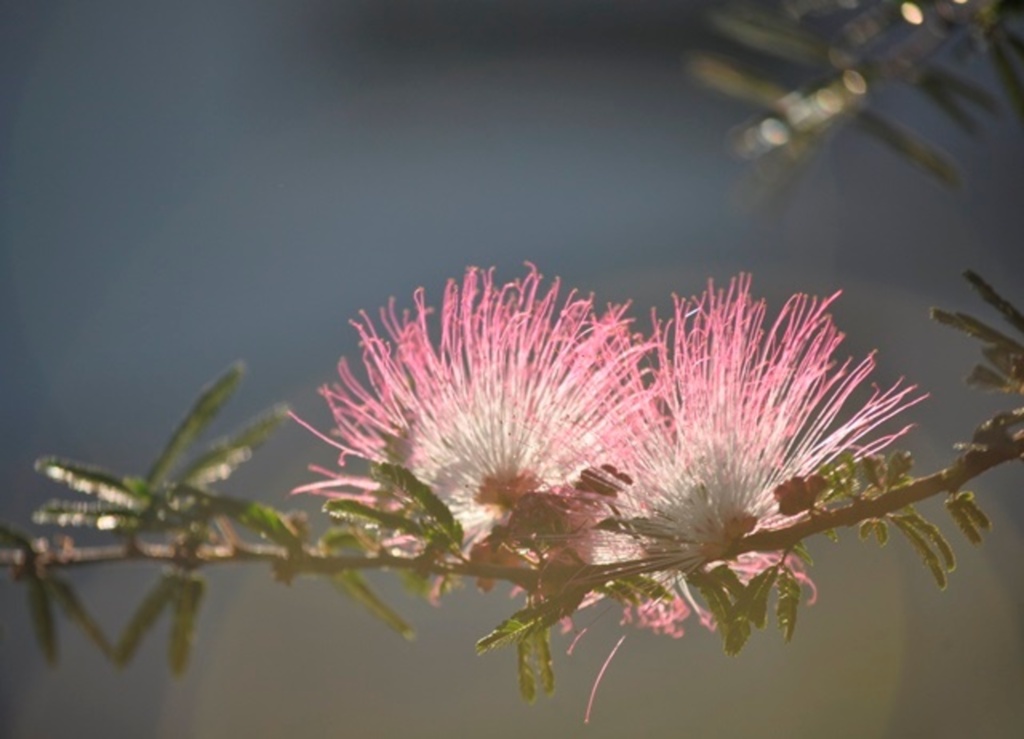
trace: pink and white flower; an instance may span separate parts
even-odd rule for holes
[[[775,490],[795,478],[808,477],[846,451],[858,458],[881,451],[911,427],[876,434],[878,427],[925,397],[900,382],[883,391],[875,387],[857,400],[875,366],[873,354],[858,362],[836,362],[833,357],[843,337],[827,311],[839,293],[823,300],[797,294],[786,303],[775,320],[766,326],[766,302],[751,298],[749,276],[740,275],[723,290],[710,285],[702,296],[691,300],[675,299],[674,316],[666,323],[656,323],[654,334],[657,354],[653,377],[653,399],[635,419],[633,451],[626,469],[635,482],[624,490],[621,505],[652,569],[683,571],[724,555],[735,540],[752,531],[777,527],[795,517],[781,514]],[[739,571],[752,575],[760,569],[752,554],[736,564]],[[624,546],[626,557],[634,557],[637,541]],[[777,563],[778,556],[763,559],[762,567]]]
[[[570,293],[560,302],[558,279],[543,292],[541,275],[531,265],[525,278],[503,285],[494,284],[493,270],[469,269],[460,285],[452,279],[446,287],[436,328],[422,289],[415,291],[413,312],[397,313],[393,299],[380,315],[381,332],[366,313],[353,323],[360,335],[367,382],[359,380],[344,358],[339,364],[340,384],[321,388],[334,416],[342,473],[306,488],[345,494],[371,491],[377,484],[365,476],[347,473],[349,457],[402,464],[448,503],[472,540],[478,540],[526,494],[570,487],[583,469],[622,454],[621,422],[643,404],[646,395],[638,364],[646,347],[634,342],[622,306],[610,306],[603,316],[596,317],[592,298]]]

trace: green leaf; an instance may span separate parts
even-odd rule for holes
[[[979,320],[969,315],[960,312],[952,313],[936,308],[932,308],[930,317],[938,322],[956,329],[972,337],[991,344],[1003,347],[1012,353],[1024,354],[1024,346],[1010,337]]]
[[[322,508],[325,512],[334,517],[345,518],[354,516],[374,522],[389,530],[401,531],[418,536],[423,533],[422,527],[416,522],[397,513],[380,510],[351,499],[340,498],[327,501]]]
[[[1008,382],[1006,377],[983,365],[976,365],[972,370],[965,380],[968,386],[982,390],[992,392],[998,392],[1013,393],[1017,390]]]
[[[409,470],[397,465],[381,463],[372,466],[371,471],[372,477],[386,487],[399,489],[404,492],[424,510],[429,517],[438,524],[456,548],[461,547],[464,535],[461,525],[454,517],[447,505],[436,496],[429,487],[420,481]]]
[[[173,487],[170,495],[176,499],[191,498],[202,507],[207,514],[224,516],[234,520],[254,532],[291,550],[298,550],[302,548],[302,541],[286,522],[281,514],[269,506],[253,501],[240,499],[218,494],[186,484],[180,484]]]
[[[944,590],[949,582],[938,555],[931,548],[927,540],[904,516],[894,515],[891,520],[904,535],[918,553],[932,574],[939,588]]]
[[[237,388],[244,373],[244,365],[239,362],[230,367],[224,375],[203,389],[200,395],[173,434],[169,442],[152,466],[146,478],[151,489],[155,489],[164,479],[181,454],[198,436],[208,425]]]
[[[208,449],[185,469],[181,476],[183,482],[199,485],[203,485],[222,480],[230,476],[238,466],[251,458],[252,451],[264,443],[288,416],[289,408],[285,405],[278,405],[256,419],[235,435],[214,442]]]
[[[175,596],[168,655],[172,673],[176,676],[182,675],[187,666],[194,638],[198,609],[205,590],[205,581],[195,573],[183,574],[179,574]]]
[[[102,501],[133,510],[142,510],[146,505],[148,496],[136,485],[132,485],[127,480],[99,467],[53,457],[45,457],[37,460],[35,464],[36,471],[77,491],[95,496]]]
[[[58,660],[58,648],[50,595],[41,578],[30,575],[26,582],[30,613],[37,642],[42,650],[47,662],[51,667],[56,665]]]
[[[517,657],[518,679],[520,694],[524,701],[531,704],[536,700],[536,680],[534,664],[534,647],[532,639],[527,639],[517,643]]]
[[[926,538],[940,555],[947,572],[951,572],[955,569],[956,563],[954,552],[940,530],[933,524],[922,517],[912,509],[908,512],[894,515],[893,518],[899,518],[905,521]]]
[[[726,564],[721,564],[706,573],[712,580],[720,584],[728,594],[735,598],[739,597],[745,592],[745,587],[734,570]]]
[[[366,608],[369,612],[407,640],[412,641],[415,637],[415,633],[412,627],[374,593],[366,582],[364,577],[358,571],[350,570],[332,576],[332,583],[340,591],[351,597]]]
[[[479,655],[493,649],[519,642],[553,625],[576,610],[588,592],[589,588],[574,588],[565,591],[556,596],[519,610],[496,627],[490,634],[477,641],[476,650]]]
[[[835,543],[839,543],[839,536],[837,532],[834,528],[830,528],[832,529],[827,529],[822,532],[828,539]]]
[[[975,133],[977,128],[974,120],[962,104],[964,100],[991,113],[997,110],[996,101],[987,91],[971,82],[944,70],[933,67],[924,70],[914,81],[915,87],[926,95],[968,133]]]
[[[776,619],[785,641],[789,642],[792,638],[795,629],[800,598],[800,587],[799,583],[790,570],[784,568],[779,571],[777,582],[777,588]]]
[[[768,598],[774,586],[780,569],[776,566],[767,569],[750,580],[742,599],[743,608],[749,621],[759,629],[765,628],[767,621],[767,612]]]
[[[830,48],[828,43],[803,28],[786,15],[773,13],[752,5],[732,5],[723,9],[714,11],[710,15],[711,22],[722,34],[746,46],[771,55],[797,62],[816,66],[820,64],[830,65]]]
[[[175,598],[179,586],[177,577],[171,573],[166,573],[147,594],[122,632],[114,651],[115,661],[122,666],[128,663],[134,654],[142,638],[152,627],[164,609]]]
[[[70,585],[50,573],[43,582],[49,594],[69,619],[80,627],[83,632],[102,653],[108,657],[113,658],[113,651],[105,635],[102,630],[85,608]]]
[[[0,522],[0,544],[16,547],[30,552],[35,551],[30,536],[19,529],[4,522]]]
[[[1009,301],[1004,298],[982,278],[975,272],[969,270],[964,272],[964,276],[987,303],[1002,313],[1005,319],[1019,331],[1024,333],[1024,315],[1013,306]]]
[[[795,555],[808,566],[813,566],[813,560],[805,544],[801,541],[792,546],[791,553]]]
[[[700,53],[692,56],[686,67],[690,75],[705,85],[728,96],[749,102],[765,108],[771,108],[778,100],[786,95],[789,90],[766,77],[756,70],[740,64],[734,60],[724,58],[714,55]]]
[[[879,455],[870,455],[860,460],[860,467],[869,485],[880,490],[884,489],[883,476],[884,476],[885,464],[883,458]]]
[[[75,501],[55,500],[49,502],[33,513],[32,521],[39,525],[76,526],[85,526],[102,530],[121,530],[137,528],[139,521],[139,512],[101,501]]]
[[[880,547],[884,547],[888,543],[889,537],[889,531],[888,524],[883,520],[876,520],[874,530],[875,537]]]
[[[727,565],[721,565],[710,572],[695,571],[687,575],[687,580],[697,587],[713,616],[722,639],[725,653],[729,656],[734,656],[740,652],[750,635],[750,624],[745,614],[740,613],[734,605],[729,593],[735,594],[738,601],[746,589]],[[729,570],[731,577],[724,574],[723,569]]]
[[[543,691],[549,696],[553,695],[555,686],[555,679],[553,667],[553,662],[550,649],[550,628],[536,634],[533,640],[537,670]]]
[[[912,455],[908,452],[902,451],[898,451],[891,454],[886,464],[885,485],[886,489],[888,490],[903,484],[909,480],[908,474],[912,468],[913,462]]]
[[[973,493],[963,491],[946,500],[947,509],[954,521],[968,540],[975,545],[979,545],[982,541],[981,531],[991,530],[991,522],[977,505]]]
[[[991,35],[990,51],[992,59],[1001,82],[1009,100],[1018,117],[1024,120],[1024,84],[1015,69],[1009,54],[1010,47],[1002,37]]]
[[[331,527],[320,537],[319,544],[320,549],[332,552],[348,549],[360,551],[364,550],[362,543],[358,536],[349,529],[345,527]]]
[[[866,108],[862,108],[856,112],[855,120],[863,130],[891,147],[948,186],[959,186],[960,180],[958,172],[946,156],[914,134],[882,118]]]
[[[652,578],[641,575],[631,575],[607,582],[593,589],[598,592],[626,604],[638,605],[643,602],[653,600],[672,599],[672,593],[663,585]]]

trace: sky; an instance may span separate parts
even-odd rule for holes
[[[237,359],[246,361],[249,377],[212,434],[224,433],[282,399],[320,429],[330,421],[315,388],[333,378],[338,358],[359,356],[350,318],[422,287],[434,298],[469,265],[497,266],[500,279],[520,276],[526,261],[605,302],[632,301],[641,326],[650,309],[746,270],[772,310],[793,293],[843,294],[833,310],[851,356],[878,350],[880,385],[905,377],[931,396],[911,412],[917,428],[904,440],[923,472],[940,468],[986,415],[1013,404],[962,386],[977,353],[970,341],[928,321],[931,305],[988,315],[959,274],[969,267],[1024,304],[1024,210],[1019,206],[1024,155],[1020,126],[1009,113],[984,119],[977,137],[966,136],[908,89],[881,91],[873,101],[881,113],[914,127],[960,162],[964,187],[947,189],[853,128],[835,133],[787,201],[771,214],[738,208],[735,194],[748,166],[729,155],[726,133],[754,110],[716,96],[685,77],[683,60],[696,49],[715,46],[695,2],[369,0],[181,3],[157,6],[126,2],[0,3],[0,519],[27,523],[32,509],[63,492],[33,472],[33,459],[50,453],[141,474],[200,387]],[[385,577],[375,581],[419,630],[418,640],[407,644],[320,581],[275,584],[265,570],[239,568],[211,573],[191,665],[183,678],[171,678],[166,662],[167,623],[159,623],[128,668],[112,668],[67,622],[60,622],[61,663],[48,669],[33,642],[21,585],[0,580],[0,736],[342,736],[578,736],[593,679],[621,633],[629,634],[600,687],[589,736],[750,735],[766,726],[795,737],[1017,736],[1024,723],[1024,513],[1019,470],[1005,469],[976,481],[975,489],[997,526],[981,549],[971,549],[934,502],[923,507],[951,536],[961,563],[942,594],[903,541],[879,551],[847,532],[839,545],[812,540],[819,602],[802,610],[794,642],[785,646],[774,629],[756,634],[740,657],[724,657],[717,636],[692,623],[681,641],[625,630],[613,611],[597,614],[571,658],[556,641],[557,695],[527,707],[518,698],[512,652],[475,656],[472,643],[519,606],[503,594],[477,594],[471,584],[437,608],[411,599]],[[288,425],[225,490],[317,515],[318,501],[288,495],[335,455],[298,425]],[[111,634],[120,629],[159,571],[127,565],[73,576],[83,598]],[[963,72],[995,89],[995,76],[983,59],[965,62]]]

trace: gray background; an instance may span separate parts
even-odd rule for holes
[[[978,421],[1007,401],[967,391],[960,382],[976,355],[970,342],[928,322],[929,305],[980,310],[958,273],[971,266],[1024,303],[1021,189],[1024,144],[1012,115],[989,119],[977,140],[965,136],[908,91],[880,95],[880,110],[916,126],[961,161],[966,186],[958,192],[940,188],[879,144],[852,130],[838,135],[779,214],[772,218],[744,215],[731,199],[743,167],[724,150],[724,133],[749,111],[695,87],[681,72],[685,51],[709,43],[692,3],[626,0],[370,0],[214,3],[183,1],[161,5],[132,2],[4,2],[0,16],[0,517],[25,522],[34,506],[62,492],[31,472],[33,459],[48,452],[141,473],[199,387],[238,357],[247,360],[251,375],[216,431],[224,432],[273,402],[285,399],[321,428],[329,421],[314,388],[332,377],[338,356],[357,356],[349,317],[424,285],[433,297],[468,264],[498,265],[500,278],[518,277],[525,259],[608,302],[633,298],[638,313],[746,269],[775,307],[790,293],[846,291],[835,311],[852,354],[880,349],[880,384],[905,375],[933,396],[910,414],[921,427],[905,440],[924,472],[938,467]],[[733,660],[694,622],[679,642],[631,631],[601,686],[591,726],[581,724],[592,679],[622,630],[612,609],[583,617],[592,627],[571,658],[556,644],[557,695],[530,708],[518,700],[512,652],[475,657],[472,642],[517,606],[502,594],[480,595],[470,586],[435,608],[408,598],[384,578],[380,587],[419,628],[419,640],[406,644],[319,581],[298,581],[286,590],[257,568],[212,572],[190,671],[175,681],[165,665],[167,623],[161,621],[130,667],[116,671],[66,623],[60,625],[62,664],[48,670],[33,643],[22,588],[0,581],[0,737],[123,736],[567,736],[1012,737],[1024,728],[1024,548],[1020,469],[991,473],[975,485],[997,528],[982,548],[973,551],[933,505],[925,506],[954,538],[961,565],[942,594],[903,541],[880,552],[847,532],[841,545],[813,541],[820,602],[802,610],[794,644],[784,646],[773,627]],[[288,426],[227,490],[315,512],[317,500],[287,498],[290,488],[310,479],[307,463],[330,464],[334,454],[298,427]],[[129,565],[74,576],[83,596],[110,632],[119,629],[157,572]],[[992,87],[995,78],[982,59],[968,69]]]

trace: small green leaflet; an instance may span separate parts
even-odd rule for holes
[[[216,441],[181,473],[181,481],[195,485],[204,485],[226,479],[241,464],[249,460],[254,450],[265,442],[288,416],[289,408],[285,405],[278,405],[256,419],[235,435]]]
[[[519,610],[500,624],[489,634],[478,641],[476,645],[477,654],[482,654],[493,649],[520,642],[553,625],[563,618],[572,614],[578,607],[590,589],[584,588],[576,588],[564,592],[556,596]]]
[[[415,637],[414,629],[371,590],[361,573],[353,570],[349,570],[332,576],[332,582],[337,589],[351,597],[362,605],[372,614],[407,640],[412,641]]]
[[[777,582],[777,590],[778,596],[776,606],[776,617],[778,625],[786,642],[790,641],[795,630],[800,596],[800,584],[789,569],[784,568],[779,571]]]
[[[950,498],[946,502],[946,506],[949,513],[966,538],[974,545],[978,545],[983,541],[981,532],[990,530],[992,525],[986,514],[978,506],[972,492],[963,491]]]
[[[387,530],[401,531],[415,535],[423,534],[423,529],[418,523],[399,514],[378,509],[350,499],[339,498],[327,501],[323,507],[323,511],[334,517],[344,520],[350,517],[362,518],[380,525]]]
[[[79,626],[83,632],[102,653],[109,657],[113,657],[113,651],[105,635],[102,630],[85,608],[70,585],[65,581],[52,574],[48,574],[44,581],[44,585],[52,598],[70,620]]]
[[[195,573],[182,573],[177,576],[177,585],[174,602],[168,656],[172,673],[176,676],[183,674],[187,666],[194,638],[198,609],[205,590],[205,581]]]
[[[429,487],[420,481],[409,471],[401,466],[385,463],[373,464],[371,471],[372,476],[386,488],[403,492],[419,505],[424,511],[438,526],[454,549],[461,548],[464,535],[462,528],[449,509],[433,492]]]
[[[244,374],[244,365],[236,362],[221,377],[203,389],[200,395],[173,434],[170,440],[151,468],[146,478],[150,488],[156,488],[164,479],[183,451],[192,443],[214,418],[224,404],[235,392]]]
[[[40,578],[31,575],[26,582],[28,600],[33,626],[37,641],[49,665],[56,666],[58,658],[57,638],[49,592]]]
[[[192,498],[202,509],[205,514],[225,516],[234,520],[253,531],[284,547],[294,550],[302,549],[302,541],[277,511],[270,507],[257,502],[229,497],[189,485],[174,486],[171,495],[175,498]]]
[[[940,589],[945,589],[948,582],[947,573],[955,569],[955,557],[951,548],[937,527],[924,519],[909,506],[904,512],[890,516],[891,520],[919,554],[930,571]]]
[[[146,507],[148,496],[143,487],[99,467],[53,457],[44,457],[36,461],[35,466],[36,471],[79,492],[96,496],[99,500],[121,507],[138,511]]]
[[[176,596],[179,585],[175,573],[167,572],[147,594],[123,631],[114,650],[115,660],[121,667],[130,661],[143,637],[153,626],[163,611]]]
[[[528,703],[532,703],[536,700],[538,679],[546,695],[552,695],[554,690],[554,675],[550,647],[550,629],[543,629],[520,641],[517,645],[517,658],[519,687],[522,698]]]

